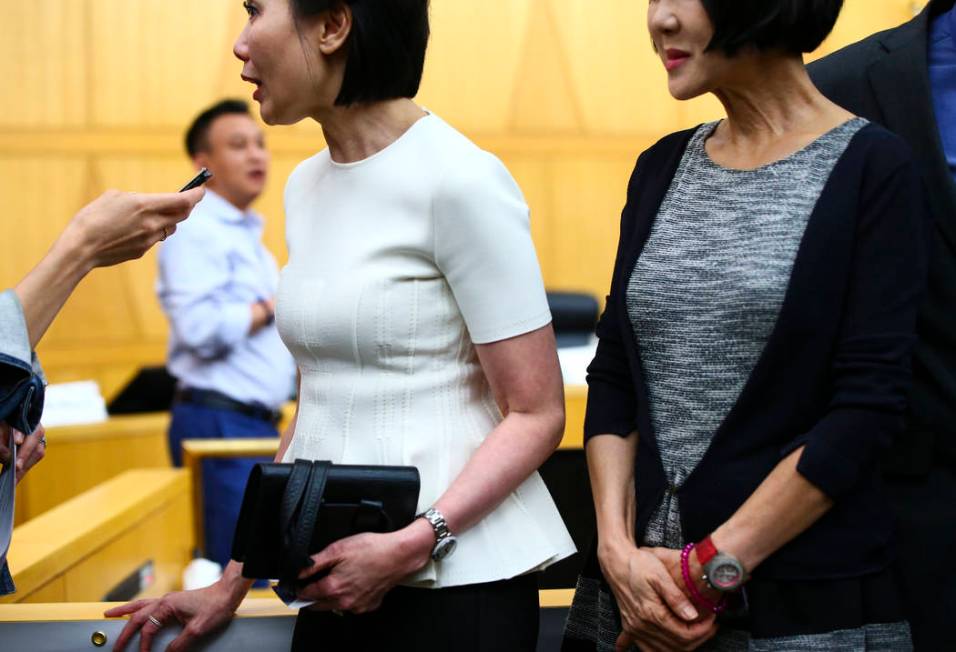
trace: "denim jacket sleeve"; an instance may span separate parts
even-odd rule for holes
[[[43,372],[35,353],[31,350],[27,326],[21,304],[12,289],[0,293],[0,419],[6,420],[10,425],[29,435],[37,428],[42,411],[44,389],[46,382]]]

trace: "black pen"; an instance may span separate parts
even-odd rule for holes
[[[184,186],[179,192],[184,192],[202,185],[208,181],[213,175],[204,167],[199,172],[196,177],[195,177]]]

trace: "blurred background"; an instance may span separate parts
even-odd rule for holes
[[[433,33],[419,102],[500,157],[515,175],[531,207],[534,235],[547,287],[605,295],[626,183],[638,153],[666,133],[720,116],[719,107],[710,99],[680,104],[669,97],[663,68],[651,50],[645,26],[646,1],[631,0],[509,0],[493,3],[476,0],[432,0]],[[181,146],[184,128],[200,109],[225,95],[249,99],[253,88],[239,80],[241,65],[232,55],[232,44],[247,18],[239,0],[202,0],[176,3],[160,0],[4,0],[0,30],[0,231],[13,244],[0,259],[0,285],[12,286],[45,251],[75,210],[107,188],[164,192],[178,189],[193,173]],[[40,354],[51,382],[96,379],[107,401],[142,366],[164,363],[167,324],[155,299],[155,251],[143,260],[117,268],[96,271],[82,284],[42,344]],[[274,161],[268,189],[256,208],[267,218],[266,242],[281,263],[286,259],[281,191],[287,175],[298,162],[324,147],[320,129],[314,123],[266,130]],[[912,0],[848,0],[839,26],[817,56],[909,18],[926,3]]]

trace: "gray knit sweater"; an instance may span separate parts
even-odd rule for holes
[[[628,313],[638,339],[648,389],[652,422],[665,471],[672,488],[680,487],[705,454],[716,431],[738,399],[777,321],[798,249],[811,214],[834,167],[856,132],[868,123],[858,117],[838,127],[791,156],[760,168],[744,171],[725,168],[714,163],[705,150],[705,142],[719,123],[704,124],[692,137],[630,279],[627,296]],[[683,546],[678,502],[669,491],[650,523],[644,544],[676,548]]]

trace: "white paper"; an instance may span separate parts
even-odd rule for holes
[[[586,385],[587,368],[595,356],[597,345],[597,338],[593,337],[588,344],[580,346],[558,348],[558,354],[565,385]]]
[[[97,382],[90,380],[76,382],[48,385],[45,392],[44,408],[41,423],[46,427],[95,423],[107,421],[108,415],[105,402]]]

